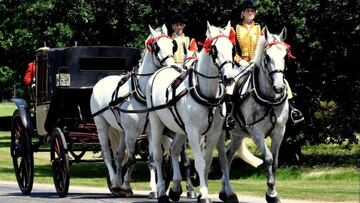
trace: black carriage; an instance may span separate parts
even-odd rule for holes
[[[33,96],[33,100],[29,102],[19,98],[15,98],[11,101],[16,102],[17,108],[13,116],[11,134],[11,154],[18,184],[23,194],[29,194],[32,189],[34,174],[34,166],[33,153],[43,151],[50,152],[50,157],[54,183],[58,196],[67,196],[69,185],[69,166],[73,163],[102,161],[102,159],[95,160],[91,159],[86,160],[83,156],[88,151],[101,151],[97,136],[96,127],[91,117],[90,106],[90,98],[93,86],[102,78],[109,75],[122,74],[136,66],[140,57],[140,50],[132,48],[101,46],[77,46],[79,47],[41,49],[36,52],[36,75]]]

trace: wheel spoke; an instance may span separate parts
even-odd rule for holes
[[[55,138],[55,151],[58,157],[61,157],[61,146],[60,142],[58,138]]]
[[[23,174],[24,166],[24,160],[22,157],[21,160],[18,172],[19,173],[19,177],[20,181],[22,184],[23,187],[24,185],[24,172]]]
[[[25,159],[24,164],[25,165],[24,168],[25,170],[23,171],[24,175],[25,182],[25,186],[27,185],[29,178],[29,173],[31,172],[29,168],[29,163],[28,159]]]

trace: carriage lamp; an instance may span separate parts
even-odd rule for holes
[[[69,87],[70,85],[71,79],[70,75],[71,76],[68,70],[68,68],[63,66],[58,69],[58,73],[56,75],[56,86],[59,87]]]

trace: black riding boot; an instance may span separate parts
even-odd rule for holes
[[[299,110],[295,108],[295,101],[293,99],[289,99],[288,102],[289,102],[290,118],[294,126],[295,125],[299,123],[304,121],[304,118],[302,114]]]

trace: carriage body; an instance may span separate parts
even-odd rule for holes
[[[91,116],[89,104],[92,88],[100,79],[109,75],[120,74],[130,71],[137,64],[140,57],[140,52],[138,49],[119,47],[104,47],[94,46],[84,47],[80,46],[61,49],[57,48],[38,52],[36,56],[37,65],[36,70],[36,93],[35,97],[36,119],[36,126],[39,135],[46,135],[52,131],[55,126],[63,126],[67,124],[66,119],[73,123],[74,120],[82,120]]]
[[[14,113],[12,124],[11,140],[11,154],[18,183],[23,194],[29,194],[32,189],[34,171],[33,152],[46,151],[50,152],[50,156],[55,187],[59,196],[67,196],[69,184],[69,165],[73,162],[102,161],[102,159],[94,160],[85,160],[83,157],[86,151],[100,151],[100,146],[98,142],[96,127],[91,116],[90,105],[90,99],[93,87],[100,79],[110,75],[119,75],[132,70],[137,65],[140,58],[140,49],[110,46],[79,46],[77,47],[42,49],[36,53],[36,60],[35,87],[31,103],[19,98],[13,98],[18,108]]]

